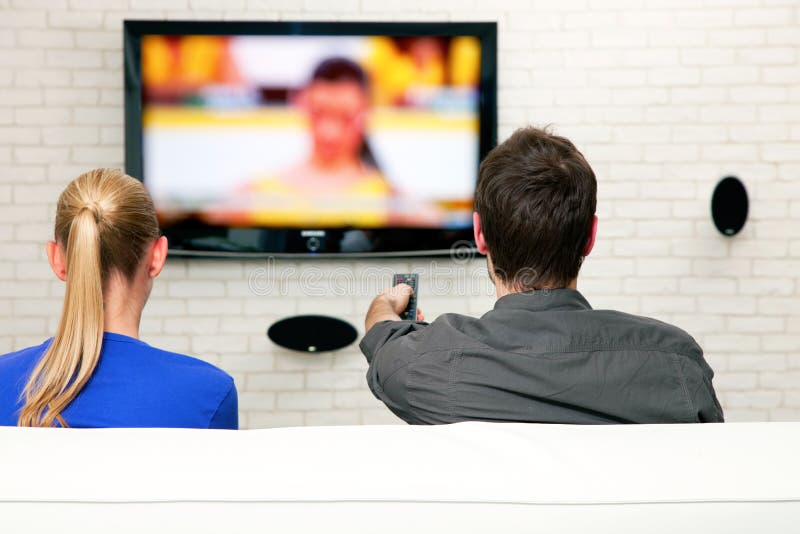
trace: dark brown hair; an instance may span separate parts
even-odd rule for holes
[[[349,81],[354,82],[364,89],[368,88],[367,77],[363,69],[356,63],[349,59],[341,57],[331,57],[323,61],[313,70],[311,81],[325,81],[334,82]]]
[[[493,266],[495,276],[506,285],[518,291],[564,287],[578,275],[596,208],[596,181],[594,173],[585,158],[568,139],[554,135],[545,130],[530,127],[517,130],[508,140],[493,149],[481,163],[474,208],[481,217],[482,228]]]

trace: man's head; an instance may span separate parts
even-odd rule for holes
[[[488,255],[493,277],[511,291],[529,291],[534,289],[567,287],[577,276],[583,259],[592,249],[596,227],[596,181],[594,173],[584,157],[568,139],[551,134],[544,130],[529,127],[517,130],[508,140],[493,149],[481,163],[475,202],[475,233],[479,250]]]
[[[366,74],[356,63],[344,58],[331,58],[322,62],[314,71],[310,82],[304,93],[304,102],[310,118],[310,124],[314,147],[315,156],[325,163],[339,163],[343,160],[353,159],[357,160],[364,141],[366,122],[366,114],[369,104],[368,99]]]

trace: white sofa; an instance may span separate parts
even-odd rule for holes
[[[0,428],[0,533],[48,532],[112,533],[167,532],[218,533],[258,532],[393,533],[446,532],[673,533],[800,532],[800,423],[637,426],[584,426],[465,423],[434,427],[385,426],[353,427],[312,427],[241,431],[142,429],[74,430]]]

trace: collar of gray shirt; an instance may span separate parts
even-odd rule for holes
[[[593,308],[578,290],[563,288],[561,289],[546,289],[514,293],[506,295],[497,300],[494,309],[522,309],[530,311],[559,310],[589,310]]]

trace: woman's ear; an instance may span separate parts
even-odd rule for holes
[[[487,254],[488,250],[483,232],[480,216],[477,212],[473,212],[473,223],[474,237],[476,244],[478,252],[483,255]]]
[[[162,270],[166,260],[168,248],[168,242],[166,236],[162,236],[155,240],[151,248],[148,267],[148,275],[151,279],[157,277]]]
[[[54,273],[60,280],[65,281],[66,279],[66,260],[63,247],[59,245],[54,241],[49,241],[46,245],[46,251],[50,265]]]
[[[589,237],[585,246],[583,255],[584,257],[588,256],[591,252],[595,243],[598,223],[598,219],[596,215],[593,218],[591,225]]]

